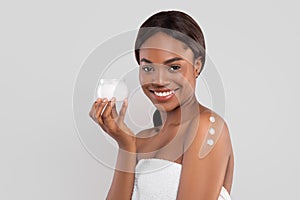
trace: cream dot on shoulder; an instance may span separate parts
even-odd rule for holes
[[[215,122],[215,117],[214,116],[210,116],[209,120],[211,121],[209,122],[213,122],[211,123]]]
[[[212,146],[214,143],[215,142],[211,139],[208,139],[207,142],[208,145]]]
[[[216,134],[215,133],[215,129],[211,127],[209,130],[209,133],[212,135]]]

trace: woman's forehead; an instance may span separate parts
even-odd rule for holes
[[[192,60],[193,58],[193,53],[191,49],[185,44],[179,40],[176,39],[164,33],[159,32],[155,34],[149,38],[141,45],[139,53],[140,53],[140,59],[144,58],[142,57],[146,57],[149,59],[166,59],[174,57],[181,57],[185,59],[186,60]]]
[[[169,60],[179,61],[181,60],[189,62],[193,60],[192,59],[193,57],[191,55],[179,54],[172,52],[164,50],[158,49],[152,49],[148,48],[150,49],[142,49],[140,52],[140,62],[144,60],[147,60],[147,62],[156,63],[163,63]]]

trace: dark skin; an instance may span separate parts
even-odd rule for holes
[[[136,135],[127,127],[123,121],[127,105],[126,101],[118,114],[115,107],[114,100],[103,103],[103,99],[98,99],[91,108],[90,115],[101,127],[105,131],[116,140],[120,148],[130,153],[119,151],[117,164],[113,180],[107,199],[131,199],[134,182],[134,171],[136,163],[141,159],[146,158],[158,158],[167,160],[181,164],[182,168],[177,196],[177,199],[188,199],[217,200],[222,186],[230,193],[232,184],[233,172],[233,164],[234,160],[231,142],[227,125],[221,117],[209,109],[201,105],[197,100],[195,96],[195,91],[196,79],[202,66],[201,58],[194,58],[193,52],[183,43],[163,33],[157,33],[144,42],[140,51],[140,71],[139,75],[140,83],[145,94],[159,110],[161,114],[163,123],[162,126],[144,130]],[[167,89],[174,92],[174,96],[166,101],[162,101],[154,95],[161,89]],[[213,138],[214,144],[209,146],[206,142],[209,136],[208,131],[212,127],[216,130]],[[209,119],[211,116],[215,116],[215,122],[211,123]],[[126,170],[117,170],[121,168]]]

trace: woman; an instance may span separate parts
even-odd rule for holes
[[[196,80],[203,68],[205,61],[205,44],[202,32],[198,24],[188,15],[179,11],[164,11],[155,14],[146,20],[139,29],[135,46],[135,54],[139,67],[139,78],[143,91],[160,112],[162,124],[153,128],[144,130],[135,135],[124,123],[124,118],[128,104],[125,99],[119,113],[116,111],[115,99],[98,99],[93,105],[90,112],[90,116],[106,132],[115,139],[119,146],[119,151],[114,175],[111,187],[106,199],[189,199],[205,200],[230,199],[229,194],[232,186],[234,158],[228,128],[222,117],[198,102],[195,96]],[[137,173],[137,169],[143,172],[158,164],[168,164],[168,166],[151,173]]]

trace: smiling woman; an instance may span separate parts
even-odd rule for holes
[[[195,95],[196,80],[203,69],[205,61],[205,44],[203,34],[198,24],[188,15],[179,11],[164,11],[155,14],[145,21],[139,29],[135,45],[135,54],[139,67],[139,79],[143,92],[157,108],[156,116],[161,117],[160,124],[135,134],[123,123],[128,101],[125,100],[119,114],[116,109],[115,99],[99,99],[93,104],[90,114],[94,121],[100,125],[102,129],[115,139],[119,146],[119,151],[113,181],[106,199],[168,199],[229,200],[233,176],[233,152],[227,125],[221,116],[199,103]]]
[[[172,110],[180,104],[183,104],[194,96],[194,90],[196,81],[195,77],[200,71],[202,64],[200,58],[194,59],[194,55],[191,49],[186,47],[181,41],[177,40],[165,33],[161,32],[157,32],[144,42],[141,46],[139,52],[139,60],[141,71],[140,69],[139,78],[144,92],[156,106],[160,110],[165,110],[166,112]],[[167,118],[174,122],[178,121],[182,118],[180,116],[175,118]],[[167,92],[172,93],[168,95],[163,95]],[[162,108],[163,105],[168,107]],[[167,102],[164,100],[170,100]]]

